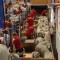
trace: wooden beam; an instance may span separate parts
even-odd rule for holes
[[[54,5],[59,6],[60,4],[60,3],[51,3],[51,5]]]

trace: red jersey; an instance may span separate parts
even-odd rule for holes
[[[30,26],[26,32],[26,37],[31,37],[33,32],[34,32],[34,27],[32,26]]]
[[[34,16],[35,18],[35,14],[32,12],[28,15],[33,18]]]
[[[20,14],[20,11],[18,10],[16,10],[16,14]]]
[[[45,15],[47,11],[45,10],[43,10],[41,14],[44,15]]]
[[[34,24],[34,19],[30,17],[27,19],[28,27],[35,25]]]
[[[20,41],[20,37],[18,36],[16,36],[13,42],[13,44],[14,44],[16,49],[18,50],[22,48],[22,45]]]
[[[37,11],[35,10],[32,11],[36,17],[37,14]]]

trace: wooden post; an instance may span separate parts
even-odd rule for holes
[[[58,8],[56,4],[56,31],[58,28]],[[58,2],[57,0],[56,2]]]
[[[10,50],[11,48],[10,53],[14,52],[13,51],[13,47],[12,42],[12,37],[11,28],[9,28],[10,36]]]
[[[12,39],[12,24],[10,20],[9,25],[9,29],[10,41],[10,53],[14,52],[13,51]]]
[[[20,13],[18,20],[19,18],[19,35],[21,38],[21,32],[20,34],[21,30],[21,15]]]

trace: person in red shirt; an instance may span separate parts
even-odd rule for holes
[[[7,28],[12,25],[12,21],[9,19],[7,20],[5,20],[5,28]]]
[[[48,10],[43,10],[41,14],[42,15],[46,15],[47,11]]]
[[[5,27],[8,27],[9,24],[8,20],[5,20]]]
[[[28,16],[32,17],[33,19],[35,16],[36,15],[32,12],[30,12]]]
[[[13,42],[13,46],[15,46],[16,50],[16,52],[20,52],[19,53],[23,52],[23,47],[21,42],[20,41],[20,37],[16,34],[18,33],[13,33],[13,38],[14,38]]]
[[[31,26],[27,29],[26,33],[26,37],[29,39],[31,39],[33,36],[34,31],[34,27],[32,26]]]
[[[35,25],[34,24],[34,19],[32,17],[28,17],[27,19],[28,27]]]
[[[7,14],[8,5],[6,3],[5,8],[5,13]]]
[[[36,17],[37,14],[37,11],[35,10],[32,11]]]
[[[20,14],[20,10],[16,10],[16,14]]]

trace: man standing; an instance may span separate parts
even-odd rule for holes
[[[9,56],[7,47],[5,45],[1,44],[0,45],[0,60],[8,60],[8,56]]]

